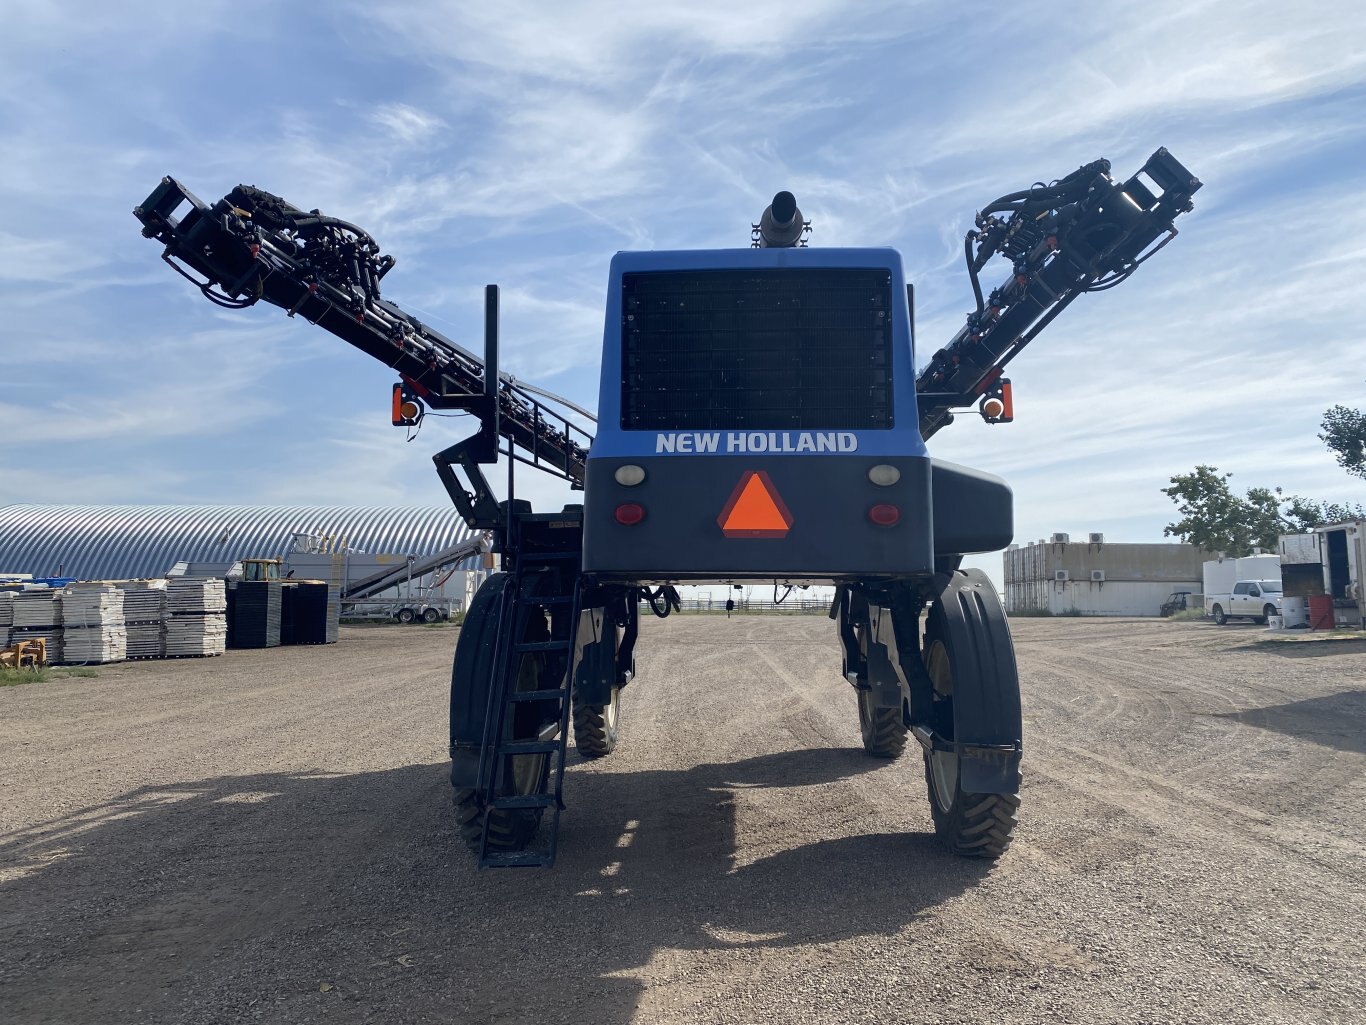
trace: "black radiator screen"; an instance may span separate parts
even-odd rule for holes
[[[734,429],[883,429],[893,427],[891,351],[891,273],[882,269],[774,269],[648,272],[623,274],[622,341],[622,428],[665,430]]]

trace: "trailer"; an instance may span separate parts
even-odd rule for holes
[[[619,253],[610,266],[596,436],[587,431],[588,411],[498,372],[498,288],[486,288],[483,358],[443,336],[379,294],[394,262],[362,228],[243,185],[210,206],[167,177],[135,211],[146,236],[164,243],[163,258],[221,307],[244,308],[263,301],[317,324],[397,371],[390,412],[395,426],[418,426],[429,409],[473,413],[477,432],[433,456],[439,478],[471,529],[489,532],[502,564],[470,602],[454,655],[449,720],[450,773],[458,829],[484,866],[547,866],[555,860],[569,729],[583,758],[608,757],[620,741],[620,691],[634,682],[641,615],[667,616],[678,609],[680,583],[832,585],[833,655],[856,694],[863,745],[870,757],[897,759],[912,739],[920,749],[936,832],[950,851],[990,859],[1005,853],[1016,823],[1023,744],[1019,682],[1004,609],[985,574],[961,567],[965,554],[1002,550],[1013,538],[1012,494],[1001,478],[932,457],[925,443],[965,409],[996,425],[1014,419],[1006,365],[1078,296],[1118,286],[1170,241],[1200,182],[1162,148],[1133,177],[1116,181],[1103,159],[983,207],[963,243],[974,307],[955,336],[915,370],[914,291],[893,248],[809,248],[810,228],[791,193],[779,192],[753,225],[749,248]],[[512,473],[501,501],[482,470],[501,455],[563,479],[583,491],[583,503],[538,513],[514,494]],[[981,274],[998,257],[1005,265],[998,285],[984,291]]]

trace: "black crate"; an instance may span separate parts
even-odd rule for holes
[[[262,648],[279,646],[281,642],[281,617],[282,589],[280,581],[239,581],[234,591],[229,631],[232,646],[239,648]]]

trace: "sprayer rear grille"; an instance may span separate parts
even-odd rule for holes
[[[623,277],[622,338],[622,428],[642,430],[734,429],[885,429],[893,426],[891,347],[891,275],[884,269],[774,269],[627,273]]]

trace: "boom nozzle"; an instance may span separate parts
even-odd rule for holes
[[[780,191],[774,197],[771,203],[764,211],[758,224],[752,226],[752,245],[757,248],[775,248],[796,247],[804,245],[805,234],[809,229],[809,223],[804,221],[793,194],[787,191]]]

